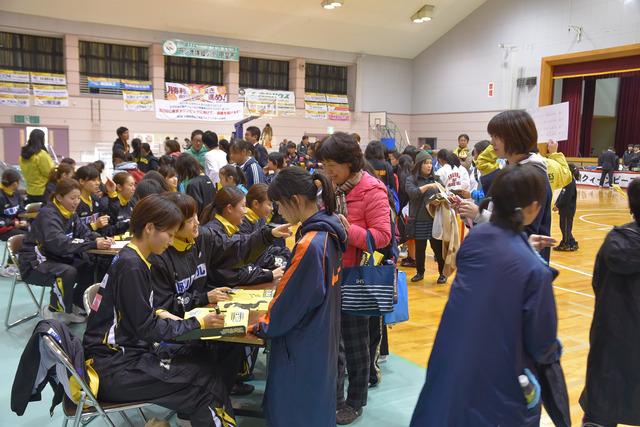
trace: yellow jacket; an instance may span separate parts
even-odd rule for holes
[[[48,181],[49,174],[54,165],[53,161],[46,150],[41,150],[26,161],[21,155],[19,159],[19,164],[27,185],[26,191],[28,195],[35,196],[41,196],[44,194],[46,185]]]
[[[562,189],[571,182],[573,178],[565,157],[563,153],[556,152],[547,154],[544,158],[550,183],[552,190]],[[497,156],[491,144],[477,157],[476,164],[477,168],[481,175],[485,175],[490,173],[499,168]]]

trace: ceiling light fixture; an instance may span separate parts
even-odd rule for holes
[[[415,13],[411,18],[413,23],[423,23],[432,20],[433,17],[434,7],[433,5],[425,5]]]
[[[344,2],[345,1],[337,0],[324,0],[321,2],[321,6],[326,9],[329,10],[335,9],[342,6]]]

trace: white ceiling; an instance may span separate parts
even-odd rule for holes
[[[487,0],[345,0],[343,7],[333,10],[326,10],[320,7],[321,0],[186,0],[178,1],[156,0],[111,0],[107,1],[85,0],[1,0],[0,10],[10,12],[92,23],[108,24],[136,28],[212,36],[348,52],[404,58],[413,58],[451,29]],[[413,24],[409,18],[426,3],[435,5],[434,18],[430,23]]]

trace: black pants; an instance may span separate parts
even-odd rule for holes
[[[369,318],[369,342],[370,356],[369,379],[370,384],[376,384],[380,382],[381,378],[381,372],[379,366],[378,360],[381,353],[381,347],[383,335],[383,328],[385,328],[382,316],[373,316]]]
[[[67,264],[50,261],[45,261],[26,273],[24,278],[26,282],[36,285],[45,286],[49,286],[53,285],[50,300],[50,308],[68,313],[72,313],[72,307],[74,304],[82,309],[83,305],[83,295],[85,290],[92,284],[94,271],[93,264],[87,261],[77,260],[71,264]]]
[[[189,355],[171,359],[168,364],[163,360],[164,367],[159,367],[160,359],[151,355],[145,355],[144,360],[134,361],[129,365],[110,374],[100,373],[99,395],[101,400],[115,403],[140,401],[152,403],[178,412],[182,418],[188,418],[194,427],[236,426],[228,392],[234,381],[242,361],[243,349],[241,345],[231,350],[219,350],[215,357],[211,357],[211,351],[192,351]]]
[[[572,233],[573,222],[575,214],[574,210],[569,211],[565,211],[559,210],[559,223],[562,234],[562,240],[561,244],[563,243],[566,245],[575,245],[576,242]]]
[[[427,242],[429,242],[434,253],[438,268],[439,275],[443,275],[444,265],[444,259],[442,253],[442,241],[432,238],[428,240],[415,240],[416,268],[416,272],[419,274],[425,274],[425,262]]]
[[[6,241],[11,237],[15,236],[16,235],[25,234],[26,232],[27,231],[19,228],[12,228],[12,229],[6,232],[2,233],[0,233],[0,241]]]
[[[351,316],[342,312],[341,319],[341,338],[338,362],[337,397],[338,406],[345,401],[345,379],[347,374],[349,380],[346,401],[347,405],[357,410],[366,405],[370,375],[371,351],[369,337],[369,330],[370,318],[366,316]]]
[[[616,427],[618,423],[610,423],[597,420],[586,413],[583,418],[583,421],[582,426],[585,427]]]
[[[605,176],[609,175],[608,176],[609,180],[609,187],[612,187],[614,182],[613,181],[613,170],[607,170],[603,169],[601,174],[600,183],[600,187],[603,187],[604,185]]]
[[[36,196],[27,194],[26,199],[26,204],[41,202],[45,202],[44,195]]]

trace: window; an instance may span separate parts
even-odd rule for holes
[[[123,79],[147,81],[149,77],[148,48],[135,46],[110,44],[96,42],[80,41],[79,47],[80,55],[80,93],[88,93],[118,95],[122,93],[120,89],[105,89],[87,88],[87,77],[103,77],[117,79]]]
[[[223,85],[223,62],[218,60],[195,58],[189,58],[169,56],[165,56],[165,82],[182,83],[205,84],[219,86]]]
[[[240,88],[268,89],[273,90],[289,90],[289,61],[283,61],[255,58],[240,57]]]
[[[15,70],[54,73],[64,73],[63,38],[46,37],[4,32],[0,32],[0,68]]]
[[[347,80],[348,72],[346,66],[338,66],[306,63],[305,70],[305,92],[337,94],[347,95]]]

